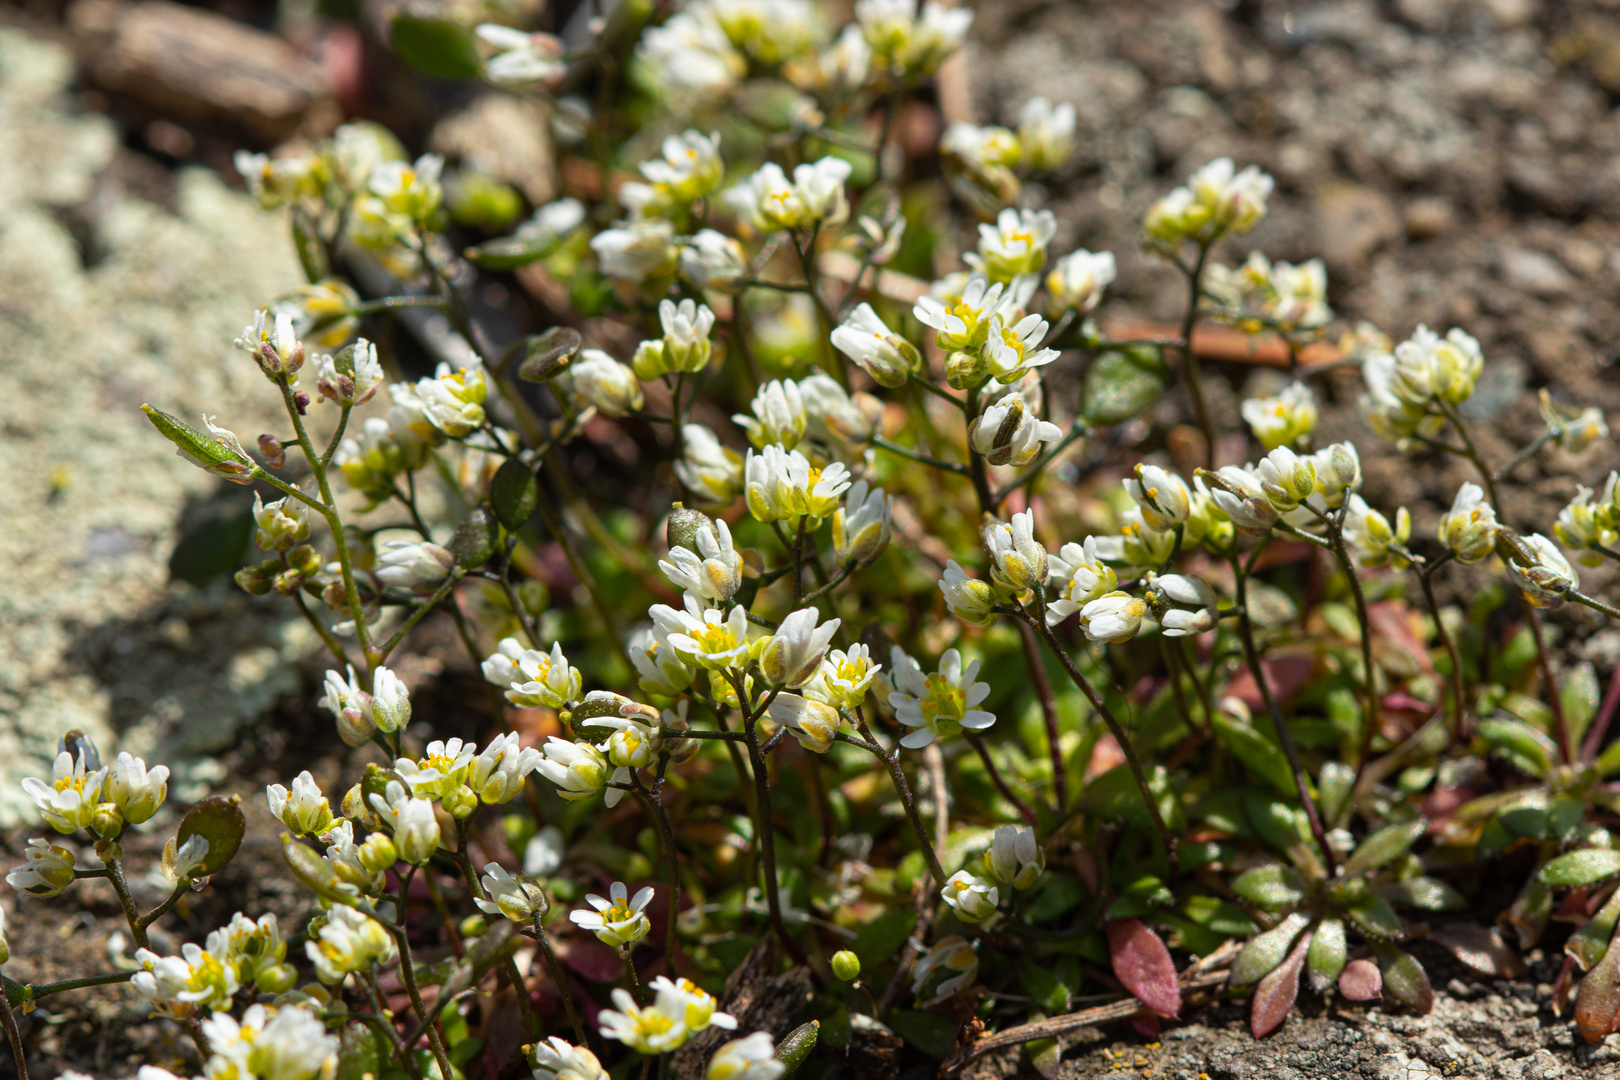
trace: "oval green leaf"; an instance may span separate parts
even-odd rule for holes
[[[177,846],[182,847],[193,836],[201,836],[208,844],[202,871],[206,875],[216,874],[227,865],[239,849],[245,834],[245,818],[240,806],[240,796],[233,795],[228,797],[212,797],[204,800],[191,808],[181,821],[176,837]]]
[[[1313,988],[1319,993],[1323,993],[1335,983],[1347,964],[1347,944],[1343,920],[1329,917],[1321,922],[1312,937],[1308,957],[1308,969]]]
[[[1245,986],[1255,983],[1278,966],[1286,956],[1295,939],[1311,920],[1301,913],[1293,913],[1276,927],[1256,936],[1248,942],[1233,964],[1229,977],[1229,986]]]
[[[1588,885],[1620,873],[1620,851],[1605,849],[1587,849],[1560,856],[1543,867],[1539,876],[1543,883],[1552,887],[1571,887]]]
[[[1248,871],[1234,881],[1231,887],[1239,896],[1265,909],[1274,910],[1288,907],[1301,901],[1305,895],[1305,883],[1302,877],[1291,869],[1281,865],[1268,865]]]
[[[390,42],[393,49],[404,61],[424,74],[441,79],[475,78],[482,70],[482,59],[472,30],[458,22],[449,19],[406,12],[395,16],[391,27]]]
[[[1428,824],[1425,818],[1419,818],[1412,821],[1389,825],[1370,834],[1346,860],[1343,870],[1346,875],[1363,873],[1378,868],[1406,854],[1419,837],[1427,830]]]

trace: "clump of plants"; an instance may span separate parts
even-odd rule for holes
[[[1196,995],[1249,994],[1256,1037],[1283,1025],[1300,992],[1427,1011],[1434,996],[1408,941],[1428,933],[1483,972],[1520,971],[1513,948],[1481,921],[1431,928],[1401,915],[1466,909],[1454,879],[1514,848],[1534,847],[1535,869],[1502,920],[1528,948],[1556,915],[1578,922],[1558,992],[1594,1042],[1620,1017],[1611,776],[1620,764],[1590,666],[1561,673],[1541,612],[1569,603],[1620,616],[1582,588],[1577,567],[1620,558],[1618,474],[1568,505],[1547,536],[1501,518],[1497,488],[1539,451],[1608,452],[1603,415],[1544,400],[1545,432],[1509,462],[1483,460],[1462,412],[1489,360],[1467,332],[1337,326],[1320,260],[1295,266],[1242,247],[1272,197],[1271,177],[1221,158],[1165,193],[1142,221],[1142,244],[1185,280],[1184,318],[1165,335],[1113,338],[1103,318],[1114,255],[1053,249],[1060,222],[1024,194],[1024,180],[1062,168],[1078,137],[1072,105],[1031,99],[1013,128],[954,124],[924,153],[897,138],[971,28],[972,10],[906,0],[858,0],[847,26],[805,0],[699,0],[671,13],[627,0],[583,42],[409,8],[393,22],[395,48],[417,66],[551,102],[581,192],[522,214],[518,192],[356,123],[316,146],[237,161],[259,203],[288,219],[309,283],[256,313],[235,344],[285,405],[285,426],[243,442],[224,402],[197,424],[146,405],[154,428],[198,467],[254,490],[256,560],[234,575],[241,589],[298,611],[330,655],[321,707],[365,767],[324,791],[311,775],[190,807],[161,856],[170,899],[139,911],[122,843],[166,802],[168,770],[65,734],[50,779],[24,783],[51,829],[7,880],[38,899],[105,877],[128,915],[130,953],[112,972],[46,985],[7,981],[1,1016],[26,1076],[16,1017],[61,993],[128,982],[196,1051],[141,1075],[232,1077],[666,1076],[769,1080],[811,1062],[891,1076],[906,1053],[963,1061],[1017,1043],[1051,1076],[1063,1030],[1115,1018],[1151,1034]],[[1369,504],[1354,441],[1318,445],[1314,348],[1362,371],[1367,428],[1424,468],[1451,454],[1476,468],[1431,537],[1414,537],[1407,509]],[[150,929],[233,858],[245,829],[239,798],[266,799],[310,914],[293,927],[249,911],[171,956],[154,951]],[[440,620],[487,682],[487,737],[464,742],[415,714],[402,660],[424,620]],[[1290,377],[1221,416],[1205,392],[1192,332],[1210,320],[1284,345]],[[1439,605],[1434,584],[1450,564],[1488,564],[1504,583],[1464,613]],[[770,1030],[750,1030],[759,988],[788,974],[809,996]],[[1145,412],[1162,394],[1188,409],[1180,464]],[[504,282],[511,321],[490,318],[489,282]],[[1215,457],[1236,431],[1246,465]],[[975,245],[950,266],[942,254],[960,236]]]

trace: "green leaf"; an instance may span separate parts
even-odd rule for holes
[[[1364,935],[1372,939],[1392,940],[1400,937],[1404,930],[1403,922],[1388,901],[1375,894],[1369,894],[1358,899],[1347,906],[1346,913]]]
[[[467,569],[475,569],[488,561],[496,549],[499,539],[499,524],[495,515],[488,507],[480,506],[470,511],[458,524],[449,544],[449,548],[458,566]]]
[[[1442,880],[1425,876],[1421,876],[1377,887],[1377,893],[1392,903],[1404,904],[1428,911],[1442,911],[1459,910],[1467,906],[1466,898],[1456,889]]]
[[[1395,946],[1375,943],[1373,947],[1382,973],[1384,989],[1403,1004],[1421,1014],[1428,1014],[1433,1009],[1434,995],[1424,968],[1414,957]]]
[[[1121,821],[1135,828],[1152,829],[1154,824],[1128,766],[1120,765],[1105,772],[1087,784],[1082,797],[1083,808],[1101,818]],[[1147,771],[1148,787],[1158,801],[1161,814],[1172,830],[1179,828],[1181,816],[1181,801],[1169,784],[1167,771],[1161,766],[1154,766]]]
[[[1604,750],[1595,763],[1598,775],[1604,778],[1608,778],[1620,770],[1620,739],[1616,739]]]
[[[1256,868],[1245,873],[1233,882],[1232,888],[1239,896],[1265,909],[1274,910],[1289,907],[1301,901],[1305,895],[1305,883],[1301,876],[1288,867],[1276,864]]]
[[[341,1038],[336,1075],[336,1080],[363,1080],[368,1074],[374,1077],[380,1074],[387,1049],[379,1043],[379,1036],[366,1023],[354,1022],[345,1029]]]
[[[1393,824],[1378,830],[1367,836],[1345,862],[1343,872],[1347,875],[1359,874],[1376,869],[1406,854],[1427,829],[1428,825],[1426,819],[1420,817],[1411,821]]]
[[[404,61],[424,74],[440,79],[460,79],[477,77],[482,70],[483,64],[473,31],[461,23],[446,18],[403,12],[395,16],[391,29],[391,47]]]
[[[1552,887],[1570,887],[1588,885],[1620,873],[1620,851],[1608,849],[1587,849],[1569,853],[1552,860],[1540,870],[1539,878],[1545,884]]]
[[[1601,692],[1593,664],[1589,661],[1583,661],[1566,674],[1560,692],[1560,701],[1571,746],[1578,746],[1589,725],[1597,712]]]
[[[1313,988],[1319,993],[1323,993],[1335,983],[1347,962],[1348,952],[1344,925],[1342,920],[1335,918],[1326,918],[1321,921],[1312,940],[1308,956],[1308,970]]]
[[[1243,792],[1245,814],[1252,830],[1265,842],[1277,850],[1287,853],[1310,839],[1309,827],[1304,811],[1251,787]]]
[[[551,327],[541,334],[526,338],[508,354],[516,364],[516,375],[522,380],[536,383],[550,380],[562,372],[578,353],[583,343],[581,335],[571,327]]]
[[[1028,912],[1030,921],[1037,923],[1050,921],[1073,909],[1085,900],[1090,894],[1078,877],[1072,875],[1054,873],[1049,870]]]
[[[1620,920],[1620,889],[1613,893],[1600,910],[1569,938],[1565,945],[1566,954],[1575,958],[1582,971],[1590,970],[1602,957],[1608,947],[1616,925]]]
[[[294,212],[292,216],[293,239],[296,251],[307,280],[311,283],[318,282],[327,277],[330,271],[327,250],[318,233],[304,213]]]
[[[1478,731],[1493,751],[1508,760],[1523,772],[1536,777],[1544,777],[1551,771],[1557,748],[1550,738],[1527,723],[1514,719],[1496,718],[1480,722]]]
[[[480,268],[492,271],[509,271],[545,259],[557,249],[560,237],[552,235],[515,233],[511,235],[496,238],[464,249],[464,256]]]
[[[1193,895],[1184,902],[1183,910],[1189,919],[1211,931],[1226,937],[1251,935],[1256,932],[1257,928],[1246,912],[1236,905],[1213,897]]]
[[[341,881],[330,863],[311,848],[301,843],[296,839],[287,835],[283,841],[283,859],[294,877],[318,896],[332,902],[351,905],[360,893],[357,886]]]
[[[851,947],[861,961],[863,970],[871,971],[895,954],[911,934],[916,924],[916,912],[910,909],[888,911],[863,927]]]
[[[957,1023],[948,1017],[934,1012],[907,1010],[894,1010],[886,1020],[890,1028],[916,1049],[932,1057],[943,1058],[950,1053],[956,1042]]]
[[[1154,403],[1163,394],[1162,361],[1158,357],[1156,349],[1135,349],[1128,352],[1106,352],[1098,356],[1086,372],[1083,401],[1083,418],[1092,425],[1110,425],[1119,423],[1137,416]]]
[[[1069,1011],[1071,991],[1053,972],[1038,964],[1028,957],[1023,957],[1018,963],[1017,972],[1024,989],[1035,1005],[1051,1013],[1063,1013]]]
[[[1355,770],[1347,764],[1330,760],[1322,766],[1318,781],[1318,806],[1325,823],[1331,828],[1336,826],[1349,802],[1355,779]]]
[[[251,509],[247,508],[234,514],[220,515],[201,522],[182,536],[171,553],[168,564],[169,579],[195,585],[202,585],[243,565],[254,531],[255,524]]]
[[[192,836],[199,836],[209,844],[204,859],[202,872],[206,875],[216,874],[228,864],[240,847],[245,834],[245,817],[240,807],[240,796],[234,795],[227,797],[211,797],[193,806],[182,819],[176,835],[176,847],[182,847]]]
[[[1311,921],[1305,914],[1295,912],[1276,927],[1252,938],[1244,947],[1232,965],[1228,983],[1233,986],[1245,986],[1257,982],[1280,964],[1287,954],[1294,941]]]
[[[1217,737],[1255,776],[1268,784],[1280,795],[1286,797],[1296,794],[1297,788],[1286,758],[1277,743],[1248,722],[1221,711],[1213,713],[1212,721]]]
[[[518,531],[534,513],[538,499],[537,481],[529,468],[516,458],[509,458],[500,467],[491,481],[490,494],[491,504],[500,523],[510,532]]]
[[[1138,879],[1121,889],[1119,895],[1108,908],[1104,917],[1110,919],[1138,918],[1158,907],[1167,906],[1174,902],[1174,895],[1157,876],[1148,875]]]
[[[1546,839],[1548,834],[1549,812],[1546,806],[1538,804],[1522,805],[1503,810],[1493,820],[1514,837],[1538,840]]]

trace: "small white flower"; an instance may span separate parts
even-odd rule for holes
[[[1465,483],[1460,488],[1449,511],[1441,517],[1438,529],[1438,537],[1441,543],[1453,553],[1458,561],[1465,564],[1477,563],[1488,557],[1495,549],[1496,536],[1500,530],[1493,507],[1485,501],[1484,490],[1474,483]]]
[[[1510,578],[1531,605],[1541,608],[1551,608],[1563,605],[1566,591],[1579,588],[1579,574],[1551,540],[1539,533],[1515,538],[1513,556],[1503,560]]]
[[[674,469],[682,485],[709,504],[729,504],[743,491],[743,457],[722,444],[712,430],[700,424],[688,423],[682,429],[684,451],[682,458],[674,463]]]
[[[821,469],[815,469],[798,450],[785,450],[774,444],[769,444],[759,451],[751,451],[745,461],[745,492],[750,513],[758,520],[765,523],[807,515],[817,519],[828,517],[837,509],[841,496],[850,486],[847,467],[836,461]]]
[[[690,663],[716,671],[735,666],[740,667],[748,652],[746,609],[741,604],[733,606],[724,616],[718,609],[705,608],[697,597],[687,593],[683,611],[664,605],[656,605],[648,611],[655,621],[667,631],[670,645]]]
[[[1102,299],[1104,291],[1117,277],[1116,257],[1110,252],[1093,253],[1081,248],[1058,260],[1044,280],[1050,299],[1049,313],[1054,319],[1070,308],[1082,313],[1092,311]]]
[[[936,344],[942,349],[972,351],[983,347],[990,333],[990,321],[993,316],[1019,314],[1036,282],[1033,276],[1027,282],[993,283],[978,273],[969,278],[958,297],[948,304],[934,295],[923,296],[916,303],[913,313],[917,320],[936,331]]]
[[[24,862],[7,872],[6,881],[14,889],[41,898],[48,898],[59,894],[74,882],[75,856],[70,849],[49,844],[45,839],[31,838],[24,852]]]
[[[689,1034],[694,1034],[712,1026],[725,1030],[735,1030],[738,1021],[729,1014],[718,1010],[718,1000],[687,978],[671,980],[665,976],[657,976],[650,983],[659,1010],[667,1015],[679,1015]]]
[[[666,697],[678,696],[692,684],[693,672],[669,642],[668,632],[659,626],[641,629],[632,639],[629,648],[630,656],[639,673],[639,685],[645,692]]]
[[[719,601],[729,600],[741,586],[741,559],[734,547],[729,528],[723,519],[713,519],[712,525],[706,524],[695,530],[694,540],[698,547],[697,552],[678,545],[670,549],[668,560],[659,560],[659,569],[684,591],[694,591],[704,600]]]
[[[142,759],[121,751],[106,778],[104,798],[116,805],[125,821],[131,825],[138,825],[150,819],[164,803],[167,793],[168,766],[158,765],[148,769]]]
[[[484,661],[483,669],[487,680],[506,687],[507,699],[522,707],[546,707],[559,709],[581,698],[582,674],[570,664],[562,652],[560,642],[554,643],[549,654],[538,650],[519,649],[514,655],[508,652],[508,641],[514,646],[518,645],[514,639],[505,639],[500,646],[500,651]]]
[[[826,703],[796,694],[784,692],[776,695],[768,709],[770,719],[788,730],[801,746],[816,753],[826,753],[832,745],[841,721],[837,709]]]
[[[955,910],[957,917],[966,923],[978,923],[983,922],[996,914],[999,901],[999,890],[995,884],[968,871],[964,870],[956,873],[945,883],[941,890],[942,899]]]
[[[803,207],[804,219],[801,224],[816,222],[829,226],[841,224],[847,218],[849,210],[844,186],[852,171],[851,163],[841,158],[827,156],[815,162],[798,165],[794,170],[794,188]]]
[[[858,708],[864,699],[868,686],[881,669],[881,664],[873,664],[868,647],[861,644],[855,644],[847,651],[833,649],[828,652],[814,678],[803,688],[806,696],[833,706],[849,709]]]
[[[1268,453],[1254,470],[1261,483],[1261,489],[1270,501],[1273,508],[1280,513],[1287,513],[1296,509],[1316,491],[1317,479],[1314,459],[1309,456],[1299,456],[1285,446],[1279,446]]]
[[[1207,164],[1194,173],[1185,187],[1175,189],[1149,209],[1144,222],[1149,237],[1162,243],[1173,243],[1185,237],[1206,244],[1225,233],[1240,235],[1251,230],[1266,213],[1268,199],[1274,188],[1273,178],[1251,165],[1238,173],[1231,158],[1221,158]]]
[[[1311,435],[1317,425],[1318,413],[1313,394],[1305,383],[1296,382],[1289,384],[1275,397],[1246,399],[1241,406],[1242,415],[1256,437],[1268,451],[1280,446],[1297,447]]]
[[[674,273],[678,265],[679,255],[673,223],[660,219],[644,219],[627,223],[623,226],[602,231],[592,238],[590,246],[596,254],[601,271],[606,275],[638,286],[651,279],[666,277]]]
[[[574,742],[551,735],[543,748],[544,760],[537,764],[537,770],[557,787],[559,795],[568,801],[588,798],[602,790],[608,779],[610,767],[603,754],[588,742]]]
[[[1405,546],[1410,536],[1410,516],[1404,507],[1398,511],[1396,525],[1392,528],[1387,518],[1381,513],[1373,509],[1358,495],[1351,495],[1343,526],[1343,535],[1347,548],[1360,566],[1371,567],[1386,565],[1394,558],[1398,566],[1405,566],[1407,561],[1392,553],[1391,545]]]
[[[1049,363],[1060,355],[1056,349],[1037,348],[1048,330],[1047,321],[1034,313],[1008,325],[999,313],[991,317],[989,332],[982,354],[986,369],[993,378],[1003,383],[1014,383],[1029,370]]]
[[[178,842],[178,837],[171,837],[163,848],[161,859],[161,871],[168,880],[177,884],[190,882],[204,875],[207,867],[207,856],[210,846],[206,838],[200,834],[193,834],[182,844]]]
[[[70,834],[91,824],[108,772],[106,768],[87,770],[85,750],[81,747],[76,757],[65,749],[53,761],[51,785],[33,777],[23,778],[21,787],[34,801],[46,822],[60,833]]]
[[[535,83],[549,83],[561,77],[568,65],[563,60],[561,42],[552,35],[526,32],[498,24],[486,23],[476,27],[475,34],[498,51],[485,62],[484,75],[490,82],[503,86],[524,86]]]
[[[713,229],[702,229],[681,245],[679,260],[681,272],[700,290],[713,290],[729,293],[741,290],[748,276],[748,259],[745,251],[737,240]]]
[[[1167,531],[1186,522],[1191,508],[1191,492],[1185,482],[1176,474],[1157,466],[1140,464],[1136,465],[1136,477],[1123,482],[1127,492],[1136,503],[1140,511],[1144,524],[1157,531]]]
[[[684,1021],[684,1008],[681,1003],[664,997],[656,998],[652,1006],[640,1007],[626,990],[615,988],[611,996],[616,1009],[602,1009],[597,1018],[602,1036],[620,1042],[645,1055],[651,1056],[672,1051],[684,1043],[689,1034]]]
[[[669,91],[679,100],[704,99],[718,95],[742,78],[747,69],[746,58],[732,47],[724,31],[706,9],[695,7],[689,11],[678,12],[660,25],[648,27],[642,34],[637,50],[638,57],[647,63],[653,82]]]
[[[337,355],[321,356],[317,376],[317,387],[324,396],[344,406],[356,406],[369,402],[386,380],[374,343],[360,337],[351,349]]]
[[[1117,586],[1117,574],[1100,558],[1096,537],[1088,537],[1083,544],[1066,543],[1056,555],[1049,558],[1050,574],[1057,586],[1060,597],[1047,605],[1048,625],[1056,625],[1094,600],[1113,591]]]
[[[527,776],[536,769],[543,757],[542,752],[532,747],[522,747],[518,734],[512,732],[494,738],[486,749],[473,758],[465,781],[484,804],[493,805],[506,803],[522,792]]]
[[[1124,642],[1135,636],[1148,609],[1146,601],[1117,590],[1090,602],[1080,609],[1081,624],[1089,640],[1116,643]]]
[[[935,943],[915,963],[912,973],[912,990],[919,1008],[927,1008],[949,999],[973,984],[977,977],[979,964],[974,946],[965,938],[959,935],[951,935]]]
[[[604,416],[618,418],[641,409],[645,402],[643,392],[633,370],[602,351],[595,349],[584,349],[555,381],[569,398],[573,408],[582,411],[587,408],[594,408]]]
[[[791,450],[804,436],[809,418],[797,384],[790,380],[774,380],[760,388],[751,404],[752,415],[736,414],[731,418],[745,430],[750,441],[757,449],[775,443],[785,450]]]
[[[412,712],[408,693],[402,681],[388,667],[378,666],[373,673],[373,691],[371,701],[371,717],[377,728],[387,734],[401,730],[408,725]]]
[[[814,676],[842,620],[835,618],[818,625],[819,610],[812,606],[793,612],[784,618],[762,649],[759,656],[760,671],[771,683],[791,689],[800,689]]]
[[[1009,282],[1022,275],[1039,273],[1044,267],[1047,248],[1056,230],[1056,219],[1052,211],[1008,208],[1001,211],[994,225],[979,224],[980,241],[977,253],[969,253],[963,258],[975,272],[982,273],[992,282]]]
[[[652,928],[644,910],[655,894],[650,886],[642,888],[630,899],[625,883],[614,881],[610,888],[610,899],[594,894],[587,894],[586,901],[594,911],[577,910],[570,913],[570,920],[581,927],[593,932],[599,940],[613,948],[619,948],[643,939]]]
[[[1056,442],[1062,438],[1062,431],[1056,424],[1038,419],[1019,392],[1005,394],[970,424],[969,438],[972,448],[992,465],[1025,466],[1036,457],[1045,443]]]
[[[481,882],[489,899],[475,898],[476,905],[487,914],[501,916],[515,923],[526,924],[545,914],[549,906],[543,890],[533,882],[523,878],[515,878],[497,863],[491,862],[486,865]]]
[[[1594,505],[1592,501],[1593,489],[1578,485],[1576,496],[1560,511],[1553,532],[1562,545],[1577,551],[1577,561],[1591,568],[1601,565],[1605,558],[1596,547],[1612,548],[1617,541],[1616,531],[1610,527],[1606,509],[1609,500],[1605,499]],[[1609,484],[1614,486],[1615,476],[1611,473]]]
[[[897,79],[932,73],[964,40],[974,18],[972,8],[948,7],[936,0],[928,0],[919,7],[918,0],[856,0],[855,18],[872,52],[874,65]]]
[[[1165,637],[1173,637],[1201,634],[1215,628],[1219,618],[1217,597],[1212,586],[1202,578],[1192,575],[1167,574],[1153,576],[1148,583],[1150,590],[1156,595],[1155,612]]]
[[[395,160],[379,162],[373,170],[368,182],[371,193],[377,197],[389,211],[406,216],[417,222],[427,222],[439,208],[443,193],[440,180],[445,160],[440,155],[424,154],[413,163]]]
[[[420,866],[426,864],[438,848],[441,832],[431,801],[424,798],[412,797],[402,801],[395,809],[396,817],[392,824],[395,844],[400,858],[409,863]],[[378,797],[373,795],[374,808]]]
[[[841,325],[831,332],[832,345],[863,369],[880,385],[892,389],[903,385],[920,362],[920,354],[915,346],[891,330],[867,303],[863,302],[854,309]]]
[[[1263,490],[1262,479],[1252,471],[1234,466],[1224,466],[1211,477],[1211,497],[1217,507],[1230,519],[1237,530],[1252,536],[1262,537],[1268,534],[1281,516]]]
[[[396,759],[394,768],[401,776],[410,794],[433,799],[442,798],[462,785],[469,773],[476,751],[475,744],[456,738],[448,740],[434,740],[427,745],[420,761],[404,757]]]
[[[882,488],[869,487],[865,480],[858,480],[846,492],[845,503],[833,514],[832,531],[835,554],[841,565],[853,560],[860,566],[870,565],[887,546],[890,536],[893,498],[885,494]]]
[[[1361,474],[1359,454],[1354,445],[1348,442],[1332,444],[1316,452],[1311,458],[1317,477],[1317,493],[1329,507],[1336,509],[1341,506],[1347,494],[1354,492],[1360,486]]]
[[[586,1048],[573,1046],[556,1035],[532,1046],[533,1080],[610,1080],[609,1075],[592,1052]]]
[[[310,772],[306,770],[295,777],[290,790],[279,784],[270,785],[266,790],[270,812],[296,836],[320,834],[332,826],[333,815],[327,798],[323,795]]]
[[[665,189],[677,200],[684,203],[693,202],[711,191],[722,177],[724,168],[719,149],[720,137],[718,132],[707,135],[690,129],[680,134],[667,136],[661,145],[662,159],[642,163],[638,169],[648,181]]]
[[[660,323],[663,330],[664,359],[669,371],[693,373],[701,371],[708,365],[712,351],[709,337],[715,321],[715,313],[705,304],[699,304],[689,299],[682,300],[679,304],[666,299],[659,304]]]
[[[295,545],[308,538],[310,530],[308,508],[290,496],[264,504],[258,492],[255,492],[252,512],[256,527],[254,540],[257,547],[266,551],[287,552]]]
[[[779,165],[768,161],[740,184],[727,190],[722,197],[741,217],[755,228],[766,233],[795,228],[805,221],[807,212],[800,192],[789,180]]]
[[[455,567],[455,559],[446,548],[423,541],[389,540],[379,546],[376,576],[385,585],[423,595],[431,595]]]
[[[997,599],[989,583],[971,577],[953,560],[948,560],[938,584],[947,606],[953,615],[973,625],[987,627],[995,623],[996,615],[993,609]]]
[[[901,745],[910,749],[921,749],[939,737],[950,737],[963,729],[982,730],[995,724],[994,714],[976,708],[990,693],[989,684],[975,681],[981,663],[977,658],[964,666],[959,651],[953,648],[942,654],[937,672],[925,676],[916,661],[896,646],[891,652],[891,676],[895,689],[888,699],[897,719],[913,730],[901,738]]]
[[[1033,510],[1026,510],[1013,515],[1010,524],[998,523],[985,529],[986,545],[992,558],[994,575],[998,582],[1017,592],[1043,588],[1049,575],[1049,563],[1047,551],[1033,536]]]
[[[324,925],[305,946],[306,954],[314,966],[318,977],[325,983],[338,983],[349,973],[368,970],[373,964],[387,964],[396,957],[395,940],[382,924],[349,906],[335,904],[326,912]]]
[[[1076,114],[1073,104],[1065,102],[1054,106],[1044,96],[1036,96],[1028,100],[1019,112],[1018,136],[1026,165],[1033,170],[1052,170],[1063,164],[1073,151]]]
[[[721,1047],[710,1061],[704,1080],[778,1080],[786,1071],[786,1065],[774,1057],[774,1040],[769,1032],[759,1031],[744,1038],[728,1042]]]
[[[134,957],[141,969],[130,978],[131,986],[151,1003],[158,1014],[175,1018],[191,1017],[201,1010],[227,1008],[241,985],[235,967],[210,954],[197,944],[188,942],[182,945],[180,955],[162,957],[148,949],[138,949]]]
[[[1026,890],[1034,885],[1045,868],[1045,855],[1032,828],[1008,825],[995,829],[991,847],[984,855],[984,865],[989,876],[992,880],[1018,890]]]

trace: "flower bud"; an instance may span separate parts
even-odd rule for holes
[[[420,866],[426,864],[437,849],[440,839],[440,827],[433,811],[432,803],[425,799],[416,797],[403,798],[396,811],[396,819],[393,830],[395,844],[399,851],[400,858],[409,863]]]
[[[1358,452],[1352,442],[1335,443],[1313,455],[1318,481],[1318,490],[1329,507],[1336,508],[1341,506],[1347,493],[1354,491],[1360,485],[1361,471]]]
[[[468,817],[478,808],[479,802],[477,794],[467,785],[463,784],[455,787],[440,797],[440,801],[446,812],[459,821]]]
[[[273,583],[281,571],[280,565],[272,560],[267,560],[255,566],[245,567],[235,573],[234,579],[240,588],[252,595],[261,596],[268,594],[272,590]]]
[[[819,611],[811,606],[788,615],[763,647],[759,659],[761,673],[772,683],[792,689],[801,688],[814,676],[841,621],[835,618],[817,626]]]
[[[1026,890],[1034,885],[1045,867],[1045,857],[1032,828],[1007,825],[996,828],[990,850],[985,853],[984,862],[987,874],[993,880],[1019,890]]]
[[[24,863],[7,872],[6,881],[14,889],[41,898],[53,897],[65,890],[75,879],[75,857],[70,849],[52,845],[42,839],[29,839],[24,854]]]
[[[830,963],[835,977],[844,982],[851,982],[860,976],[861,970],[861,964],[857,954],[849,950],[840,950],[832,956]]]
[[[393,866],[399,859],[398,851],[392,839],[386,833],[379,831],[372,831],[358,849],[358,857],[361,864],[368,873],[376,875]]]
[[[1277,512],[1286,513],[1298,508],[1317,488],[1317,476],[1313,459],[1299,456],[1286,447],[1277,447],[1261,460],[1255,471],[1260,481],[1261,489]]]
[[[1453,553],[1459,562],[1466,564],[1477,563],[1488,557],[1494,549],[1499,526],[1492,506],[1485,502],[1484,492],[1477,484],[1465,483],[1460,488],[1449,511],[1440,519],[1438,537],[1441,543]]]
[[[121,833],[125,824],[124,816],[115,803],[104,802],[97,805],[92,816],[91,827],[97,836],[109,840],[116,839]]]
[[[1166,531],[1186,522],[1191,508],[1191,493],[1186,484],[1179,476],[1159,467],[1138,463],[1135,479],[1126,479],[1123,485],[1140,508],[1144,524],[1157,531]]]
[[[973,625],[987,627],[994,623],[996,616],[993,610],[996,602],[995,593],[989,583],[971,577],[953,560],[948,560],[939,584],[948,609],[957,617]]]
[[[1010,525],[987,518],[985,529],[985,543],[993,561],[993,573],[998,583],[1018,593],[1043,588],[1049,575],[1049,563],[1047,551],[1033,536],[1033,511],[1027,510],[1014,515]]]
[[[963,922],[972,923],[981,923],[996,914],[1000,898],[999,891],[994,883],[964,870],[953,875],[941,889],[941,896]]]
[[[665,348],[662,340],[645,340],[640,343],[633,355],[631,368],[638,379],[645,382],[656,381],[672,370],[665,358]]]
[[[265,463],[268,468],[278,470],[285,466],[286,456],[286,450],[281,441],[271,434],[261,434],[256,441],[261,453],[266,459]]]
[[[983,385],[990,375],[989,367],[985,360],[983,349],[951,351],[947,356],[945,363],[946,384],[954,389],[965,390],[975,389]]]
[[[1580,586],[1578,574],[1553,541],[1539,534],[1519,537],[1506,530],[1499,530],[1495,544],[1503,558],[1507,573],[1529,603],[1538,608],[1555,608],[1565,603],[1565,593]]]
[[[915,346],[892,331],[867,303],[861,303],[831,335],[832,345],[865,370],[880,386],[896,388],[904,384],[920,362],[920,354]]]
[[[869,487],[866,480],[855,481],[846,494],[844,504],[833,514],[832,531],[835,553],[840,564],[846,564],[853,559],[860,566],[870,565],[889,543],[892,500],[881,488]]]

